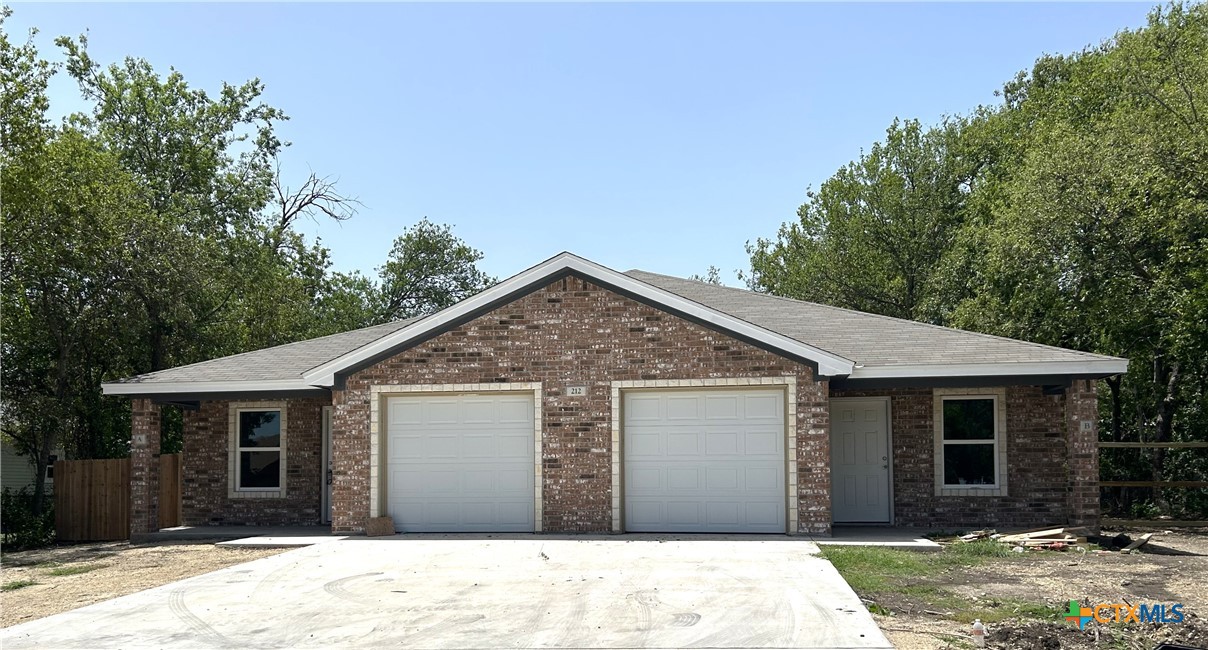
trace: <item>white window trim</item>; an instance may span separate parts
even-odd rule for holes
[[[786,534],[797,534],[799,527],[798,461],[797,380],[792,374],[780,377],[726,378],[663,380],[631,380],[611,382],[612,510],[612,532],[624,533],[622,464],[623,460],[623,431],[622,392],[631,389],[741,387],[782,387],[785,391],[785,419],[786,507]]]
[[[232,402],[229,406],[229,431],[228,498],[284,498],[287,493],[287,464],[288,416],[285,401],[257,401],[255,402]],[[239,488],[239,414],[244,411],[265,411],[275,410],[280,412],[280,471],[279,488]]]
[[[1006,388],[971,388],[933,389],[934,454],[935,480],[935,496],[1008,496],[1008,472],[1006,434],[1007,429],[1006,406]],[[944,444],[967,444],[965,442],[950,441],[946,443],[943,438],[943,405],[945,400],[981,399],[992,398],[994,405],[994,415],[995,433],[993,438],[995,469],[997,480],[994,485],[949,485],[944,482]],[[968,444],[987,444],[984,442],[970,442]]]

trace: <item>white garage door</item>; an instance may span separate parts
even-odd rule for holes
[[[623,441],[626,530],[654,532],[734,532],[785,533],[786,508],[784,394],[782,390],[715,390],[624,393]]]
[[[533,531],[535,506],[534,471],[534,407],[532,395],[494,394],[405,396],[387,399],[387,510],[398,530],[408,532],[456,532]]]

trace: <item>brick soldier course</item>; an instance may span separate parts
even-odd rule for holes
[[[331,405],[332,529],[337,532],[362,532],[371,513],[371,479],[382,474],[371,467],[371,400],[382,399],[373,386],[540,384],[540,531],[596,534],[614,530],[613,382],[672,380],[709,382],[771,378],[794,387],[791,429],[796,434],[795,473],[796,526],[787,532],[827,536],[831,529],[830,398],[888,396],[890,404],[893,524],[939,528],[1098,523],[1095,381],[1071,375],[1027,378],[1028,383],[969,381],[981,391],[999,387],[1004,393],[1007,492],[1001,495],[957,496],[936,494],[934,387],[867,387],[849,378],[819,377],[819,364],[781,352],[768,345],[612,287],[586,274],[559,274],[508,296],[506,300],[351,369],[324,391],[307,385],[295,390],[249,391],[238,369],[221,372],[203,364],[105,386],[109,394],[132,394],[129,387],[161,382],[178,392],[216,380],[242,382],[208,400],[202,392],[169,400],[169,392],[134,399],[132,408],[131,533],[139,536],[155,529],[158,486],[159,402],[195,402],[184,414],[182,515],[185,524],[307,525],[320,523],[324,478],[322,440],[323,408]],[[233,490],[231,441],[234,408],[279,403],[284,414],[283,491],[249,496]],[[347,334],[362,337],[350,344],[341,335],[263,352],[305,371],[343,353],[410,329],[407,322]],[[715,301],[721,311],[746,309],[745,298],[719,289],[676,284],[667,279],[667,290]],[[1110,358],[1069,352],[1068,364],[1089,362],[1102,369]],[[821,308],[803,303],[758,297],[777,310]],[[918,325],[867,321],[890,332]],[[563,394],[569,383],[588,387],[584,397]],[[1067,362],[1055,347],[1019,354],[1046,354]],[[961,383],[950,378],[936,384],[958,389]],[[855,313],[836,310],[835,319],[856,318]],[[810,336],[805,321],[795,339]],[[988,347],[1007,345],[987,338]]]

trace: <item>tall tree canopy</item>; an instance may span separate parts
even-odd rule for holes
[[[177,70],[162,76],[149,62],[134,57],[106,67],[90,58],[84,37],[56,39],[67,59],[61,67],[40,58],[31,36],[17,44],[0,28],[0,235],[4,244],[0,259],[0,383],[0,428],[38,467],[37,499],[41,503],[43,469],[53,450],[62,446],[72,458],[120,456],[128,451],[129,416],[127,400],[104,398],[99,391],[101,381],[430,312],[445,306],[493,282],[475,266],[482,256],[443,226],[424,221],[400,234],[376,279],[331,270],[330,252],[318,241],[309,241],[295,228],[300,218],[349,219],[361,204],[339,192],[330,180],[312,174],[292,188],[282,175],[278,157],[287,145],[275,132],[286,114],[262,101],[263,84],[258,80],[223,86],[215,95],[189,86]],[[61,69],[74,79],[91,108],[55,124],[48,118],[47,82]],[[168,417],[167,448],[178,440],[179,424]]]
[[[895,122],[881,142],[808,195],[796,222],[784,225],[776,239],[750,245],[753,289],[859,309],[1130,358],[1130,373],[1107,381],[1102,396],[1104,435],[1119,440],[1208,440],[1208,5],[1176,3],[1153,10],[1144,29],[1122,32],[1105,44],[1066,56],[1045,56],[1004,86],[1001,103],[926,130],[916,122]],[[1141,462],[1132,450],[1104,457],[1104,473],[1124,480],[1147,471],[1154,480],[1208,476],[1208,460],[1194,450],[1176,455],[1157,449]],[[1175,497],[1181,507],[1208,510],[1205,492],[1153,491],[1152,502],[1162,509]]]

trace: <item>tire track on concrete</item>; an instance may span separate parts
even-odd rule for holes
[[[192,612],[184,602],[184,589],[178,589],[171,592],[169,598],[169,610],[195,634],[207,643],[220,648],[243,647],[249,647],[247,641],[237,642],[225,637],[205,621]]]
[[[323,590],[329,594],[343,600],[356,604],[366,606],[376,607],[381,605],[380,600],[376,600],[349,591],[346,585],[357,580],[373,576],[383,575],[381,571],[377,572],[369,572],[346,577],[327,582],[323,586]]]

